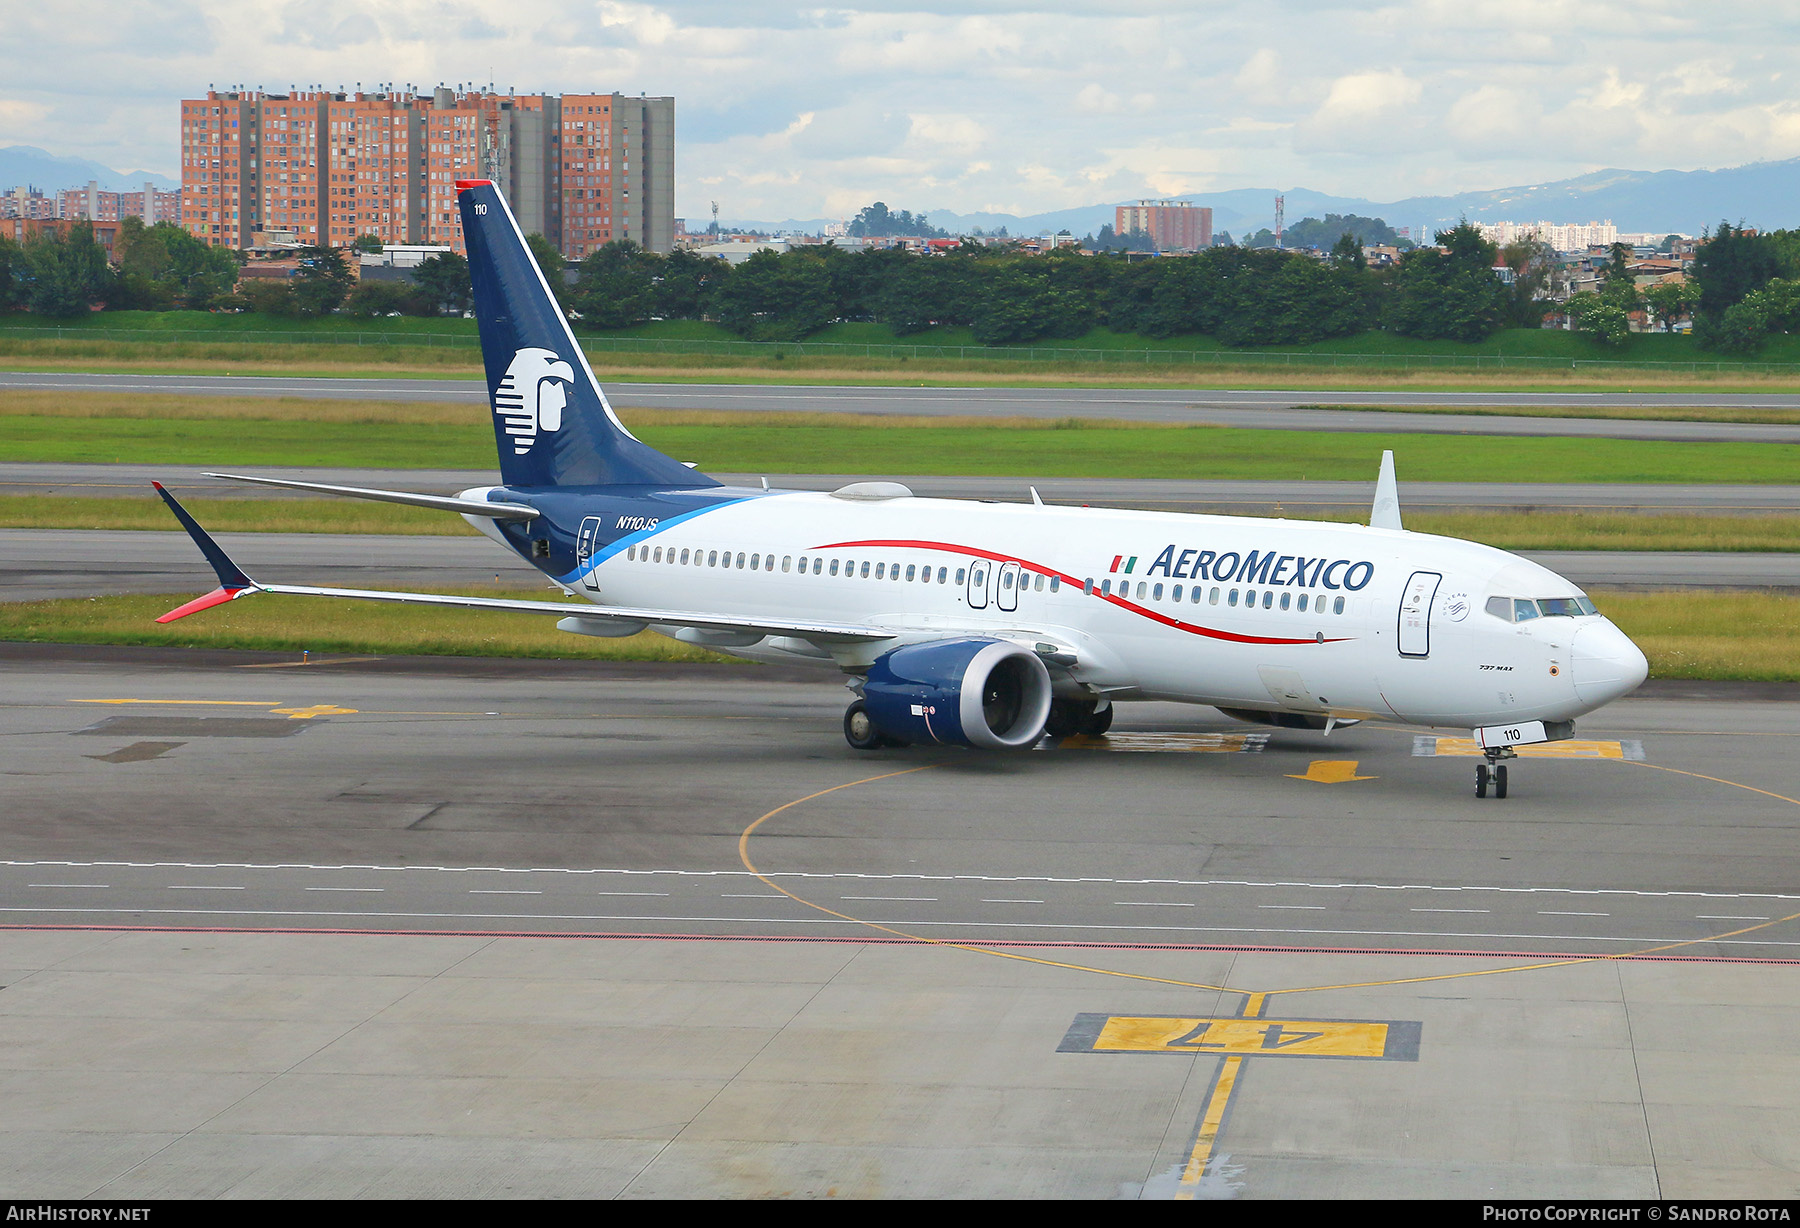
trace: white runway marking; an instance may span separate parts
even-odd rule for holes
[[[913,927],[991,929],[1061,933],[1145,933],[1295,937],[1311,939],[1373,938],[1506,940],[1538,943],[1562,941],[1596,943],[1662,944],[1678,943],[1767,948],[1800,948],[1800,940],[1729,938],[1696,939],[1690,932],[1677,935],[1611,935],[1504,932],[1254,927],[1245,926],[1153,925],[1098,923],[1005,922],[989,920],[938,920],[871,918],[722,916],[708,915],[526,914],[447,912],[378,912],[253,909],[32,908],[0,907],[0,914],[23,913],[36,915],[301,918],[341,917],[363,920],[413,920],[511,922],[672,922],[738,925],[831,925],[858,928],[873,924]],[[1464,953],[1482,958],[1486,953],[1475,951]]]
[[[1148,878],[1089,876],[887,873],[872,872],[772,871],[760,875],[774,881],[955,882],[1120,886],[1173,886],[1187,888],[1229,888],[1396,892],[1403,891],[1595,898],[1800,901],[1800,893],[1582,888],[1551,886],[1450,885],[1348,881]],[[0,860],[0,869],[180,869],[400,874],[487,874],[563,876],[581,878],[610,875],[625,878],[666,877],[676,879],[752,879],[760,877],[744,870],[713,870],[419,865],[128,861]]]

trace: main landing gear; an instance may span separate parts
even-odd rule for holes
[[[1115,707],[1108,701],[1052,700],[1044,732],[1048,735],[1059,739],[1077,735],[1096,737],[1104,735],[1110,728],[1115,714]]]
[[[1475,797],[1485,799],[1491,781],[1496,799],[1505,799],[1508,795],[1508,777],[1507,768],[1500,760],[1516,758],[1516,751],[1510,746],[1484,749],[1485,762],[1476,766]]]

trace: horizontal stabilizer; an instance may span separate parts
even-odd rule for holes
[[[432,495],[222,473],[206,473],[206,477],[275,487],[296,489],[368,500],[380,501],[512,521],[529,521],[541,515],[537,509],[523,504],[471,500],[454,497]]]

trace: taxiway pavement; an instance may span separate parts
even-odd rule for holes
[[[1374,723],[1322,736],[1239,725],[1203,709],[1128,705],[1107,740],[997,757],[942,751],[850,752],[837,729],[846,693],[832,676],[761,669],[398,659],[301,665],[282,655],[3,645],[0,1032],[0,1194],[19,1197],[416,1194],[1113,1196],[1796,1197],[1800,1077],[1786,1027],[1800,1001],[1799,697],[1793,687],[1658,683],[1580,723],[1580,745],[1514,763],[1511,798],[1475,800],[1457,733]]]

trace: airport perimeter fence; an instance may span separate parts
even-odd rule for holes
[[[1063,346],[999,346],[891,343],[783,342],[625,337],[578,333],[580,344],[590,352],[777,359],[809,357],[1045,363],[1104,365],[1322,368],[1578,370],[1635,369],[1670,372],[1792,375],[1800,371],[1800,363],[1687,360],[1570,359],[1551,356],[1360,354],[1226,350],[1122,349]],[[173,330],[34,327],[0,329],[0,344],[7,340],[91,341],[152,344],[329,345],[387,348],[478,348],[474,333],[231,330]]]

